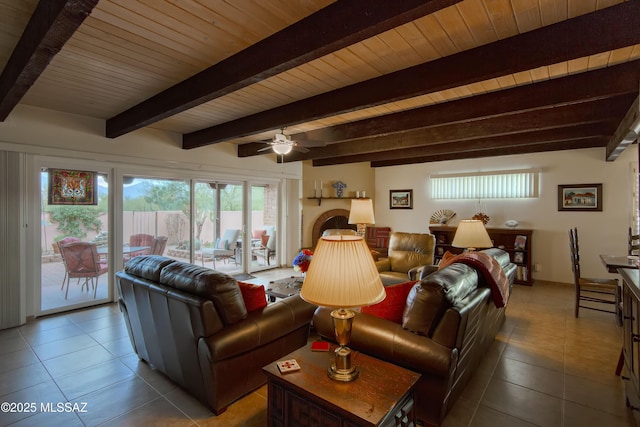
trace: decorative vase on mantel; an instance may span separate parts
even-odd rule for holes
[[[344,188],[348,187],[347,186],[344,182],[340,181],[337,181],[333,183],[333,187],[336,189],[336,193],[338,198],[342,198],[344,194]]]

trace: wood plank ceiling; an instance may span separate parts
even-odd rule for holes
[[[640,70],[640,0],[340,0],[219,1],[177,0],[41,0],[0,0],[0,119],[5,120],[18,103],[105,119],[107,137],[115,138],[145,126],[183,134],[183,149],[198,149],[209,144],[232,143],[238,146],[238,156],[273,155],[265,143],[281,130],[310,149],[286,154],[284,161],[312,160],[314,166],[368,161],[375,167],[401,164],[606,146],[606,160],[614,160],[624,148],[638,138]]]

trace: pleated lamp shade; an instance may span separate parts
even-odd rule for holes
[[[322,236],[318,242],[301,289],[300,296],[306,301],[315,305],[338,308],[352,308],[371,305],[382,301],[386,295],[381,279],[370,251],[365,241],[361,237],[352,235]]]
[[[481,220],[461,220],[458,226],[452,242],[452,246],[460,248],[489,248],[493,246],[493,244],[483,223]]]

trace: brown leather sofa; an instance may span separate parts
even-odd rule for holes
[[[303,301],[299,296],[293,296],[248,313],[237,281],[228,275],[206,268],[158,256],[149,255],[134,258],[126,264],[125,269],[116,273],[120,305],[134,350],[140,358],[161,371],[217,414],[223,412],[230,403],[266,383],[261,367],[276,360],[307,343],[311,319],[316,307]]]
[[[363,313],[357,313],[354,319],[350,344],[351,348],[420,373],[422,377],[416,386],[416,417],[426,425],[439,425],[450,407],[461,392],[493,341],[505,318],[504,307],[497,309],[483,274],[479,274],[475,268],[461,263],[454,263],[421,279],[409,292],[404,310],[402,324]],[[329,308],[319,307],[316,311],[313,322],[315,329],[322,337],[334,341],[334,335]],[[510,288],[515,277],[516,266],[511,263],[507,253],[497,248],[484,251],[498,261],[506,275]]]
[[[398,232],[392,232],[389,239],[388,256],[375,262],[384,285],[386,286],[411,280],[415,280],[420,270],[426,266],[434,264],[435,237],[429,234]]]

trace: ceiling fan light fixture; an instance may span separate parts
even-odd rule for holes
[[[272,148],[274,152],[280,155],[285,155],[291,152],[293,148],[291,144],[283,143],[277,143],[272,145]]]

